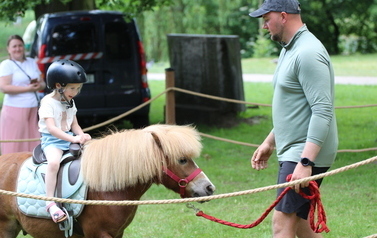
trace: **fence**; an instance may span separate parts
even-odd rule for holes
[[[166,69],[166,84],[165,90],[154,97],[149,101],[142,104],[116,117],[93,126],[82,129],[86,132],[96,129],[109,124],[115,121],[119,120],[128,115],[153,102],[162,96],[166,94],[166,99],[165,120],[167,124],[175,124],[175,91],[191,94],[196,96],[209,98],[215,100],[221,100],[233,103],[241,103],[249,105],[270,107],[272,105],[258,103],[248,102],[212,96],[174,87],[174,69]],[[279,188],[283,188],[333,175],[339,173],[364,165],[372,163],[377,161],[377,156],[340,168],[324,173],[298,180],[281,184],[278,184],[244,191],[215,195],[211,195],[210,200],[212,200],[262,192]],[[208,197],[198,197],[196,198],[172,199],[167,200],[135,201],[94,201],[65,199],[59,198],[54,198],[55,202],[80,204],[89,205],[120,205],[122,206],[133,205],[162,204],[173,203],[171,204],[193,202],[208,201]],[[200,133],[201,136],[213,139],[236,144],[253,147],[257,147],[260,145],[226,139],[202,133]],[[43,200],[47,201],[47,197],[33,195],[16,193],[16,192],[0,190],[0,194]],[[338,150],[338,152],[356,152],[377,151],[377,147],[373,148],[357,149],[346,149]],[[377,107],[377,104],[371,104],[369,105],[335,107],[338,109],[361,108],[370,107]],[[33,139],[15,140],[6,140],[0,141],[0,143],[29,141],[40,140],[40,138],[31,138]],[[372,238],[377,237],[377,234],[366,237],[364,238]],[[50,202],[51,198],[48,199]]]
[[[188,94],[194,95],[199,97],[203,97],[215,100],[219,100],[228,102],[233,103],[237,103],[254,106],[258,106],[271,107],[271,104],[266,104],[236,100],[209,95],[191,91],[175,87],[174,84],[175,78],[173,69],[169,68],[165,70],[165,90],[154,97],[150,100],[122,114],[101,123],[83,129],[84,133],[107,125],[111,123],[119,120],[125,117],[151,103],[166,94],[165,122],[168,124],[176,124],[175,117],[175,91]],[[210,135],[204,133],[200,133],[201,136],[230,143],[232,143],[252,147],[258,147],[259,145],[222,138]],[[377,147],[371,147],[373,148],[355,149],[344,149],[338,150],[338,153],[349,152],[357,153],[358,152],[377,151]],[[334,107],[337,109],[345,109],[360,108],[377,107],[377,104],[367,104],[369,105],[346,106]],[[35,141],[40,140],[40,138],[32,138],[30,139],[8,140],[1,140],[0,143],[12,142],[16,142]]]

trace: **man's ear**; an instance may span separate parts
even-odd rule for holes
[[[282,21],[282,23],[286,23],[287,21],[288,14],[285,12],[281,12],[280,14]]]

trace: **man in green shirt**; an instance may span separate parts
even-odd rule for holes
[[[334,161],[338,145],[337,128],[334,107],[334,74],[329,55],[322,44],[307,28],[300,18],[300,3],[296,0],[265,0],[261,7],[249,15],[253,17],[262,17],[264,21],[263,29],[268,30],[272,40],[279,42],[283,47],[280,54],[273,80],[274,92],[272,107],[273,129],[264,141],[253,154],[251,162],[253,168],[259,170],[267,168],[267,162],[276,147],[280,167],[278,178],[278,183],[285,183],[287,175],[292,174],[292,181],[327,171]],[[299,190],[302,189],[307,192],[309,183],[304,183],[295,186],[276,207],[273,217],[273,232],[274,238],[290,238],[299,237],[312,238],[323,237],[311,230],[308,219],[309,207],[309,201],[298,194]],[[278,195],[284,190],[278,189]],[[316,182],[320,185],[321,179]]]

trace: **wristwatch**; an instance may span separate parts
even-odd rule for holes
[[[305,158],[301,158],[301,161],[300,161],[303,166],[305,167],[310,166],[314,167],[315,165],[315,163],[310,160],[309,159],[304,157]]]

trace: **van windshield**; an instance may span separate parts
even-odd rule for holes
[[[85,24],[64,24],[56,26],[53,31],[52,36],[51,52],[51,56],[65,55],[72,54],[87,53],[98,52],[98,45],[95,41],[96,37],[95,28],[94,24],[90,23]]]

